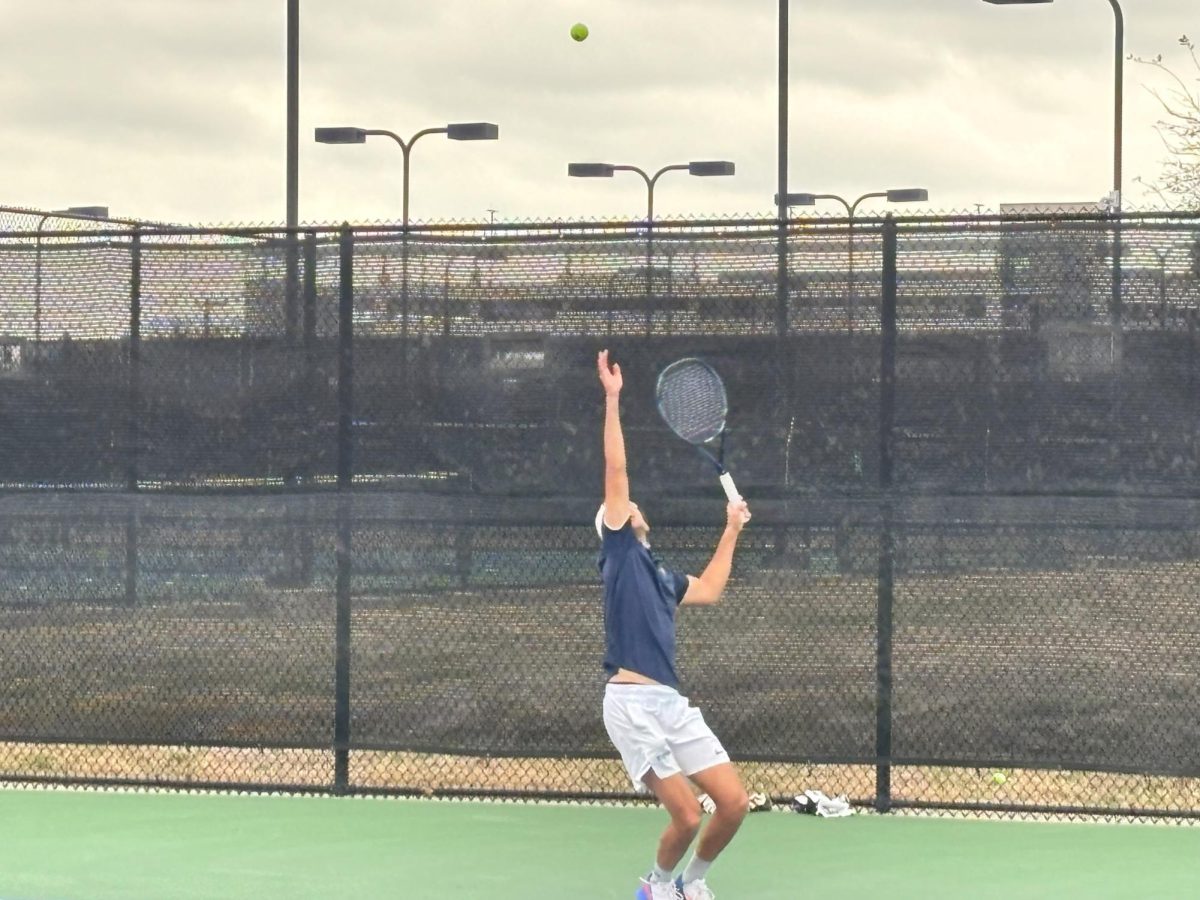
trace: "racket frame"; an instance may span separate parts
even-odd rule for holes
[[[693,446],[699,453],[713,465],[717,472],[723,489],[730,502],[738,502],[742,500],[731,475],[723,464],[725,437],[728,431],[723,420],[720,432],[715,436],[704,441],[695,441],[682,436],[671,423],[663,412],[662,395],[662,377],[672,369],[686,364],[696,364],[702,366],[709,371],[720,385],[725,399],[725,415],[728,415],[728,402],[723,380],[711,365],[699,357],[684,357],[668,365],[660,372],[656,387],[656,407],[660,416],[674,434]],[[719,440],[717,454],[713,453],[703,445]]]

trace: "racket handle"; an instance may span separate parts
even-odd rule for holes
[[[738,502],[742,499],[736,488],[732,477],[728,472],[724,472],[718,477],[729,501],[732,502]]]

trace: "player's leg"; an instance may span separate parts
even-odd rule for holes
[[[699,831],[702,819],[699,803],[687,779],[681,773],[662,778],[651,770],[644,776],[643,780],[670,815],[670,822],[660,838],[657,856],[658,865],[664,872],[673,872],[680,862]]]
[[[708,726],[699,710],[685,702],[678,708],[670,729],[672,754],[682,770],[714,803],[715,811],[702,832],[696,852],[679,880],[679,886],[687,900],[707,900],[713,896],[705,882],[709,867],[734,836],[749,809],[749,800],[740,778],[722,744]]]
[[[738,830],[749,808],[749,801],[739,776],[730,762],[724,762],[703,770],[693,772],[690,777],[694,783],[707,793],[715,805],[715,811],[704,828],[696,851],[675,884],[684,900],[713,900],[714,895],[707,885],[708,870],[719,854],[724,850]]]
[[[711,863],[729,843],[738,830],[749,809],[748,795],[734,766],[727,762],[694,773],[690,776],[697,786],[713,800],[716,810],[704,829],[696,854],[703,860]]]
[[[643,686],[609,684],[606,690],[604,705],[604,724],[621,757],[632,783],[638,791],[651,790],[670,815],[670,821],[659,842],[653,870],[642,882],[637,895],[640,900],[677,900],[673,874],[698,832],[702,817],[698,802],[689,783],[671,754],[669,742],[656,715],[664,690]]]

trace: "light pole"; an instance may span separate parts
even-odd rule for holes
[[[638,166],[603,163],[569,163],[568,168],[568,177],[593,178],[600,177],[611,178],[616,171],[631,171],[641,176],[647,186],[646,263],[645,281],[646,285],[646,312],[647,334],[651,328],[653,309],[653,273],[652,269],[653,253],[654,189],[659,178],[667,172],[686,170],[691,176],[704,177],[734,176],[735,164],[729,161],[693,161],[691,162],[664,166],[651,176]]]
[[[1122,149],[1123,103],[1124,21],[1123,11],[1119,0],[1108,0],[1115,17],[1114,66],[1113,162],[1112,191],[1110,202],[1110,210],[1119,216],[1122,203]],[[1119,321],[1122,301],[1122,283],[1120,221],[1114,224],[1113,241],[1113,265],[1111,307],[1110,313],[1114,322]],[[983,0],[991,5],[1027,5],[1051,3],[1055,0]]]
[[[400,147],[403,154],[402,187],[402,334],[407,337],[408,301],[408,263],[410,154],[413,146],[420,138],[432,134],[445,134],[448,139],[462,141],[497,140],[499,136],[498,126],[492,123],[479,122],[475,123],[456,123],[441,127],[427,128],[417,132],[406,141],[392,131],[379,129],[365,129],[357,127],[319,127],[315,129],[315,142],[330,144],[364,144],[369,136],[382,136],[392,138]]]
[[[299,97],[300,24],[300,0],[287,0],[286,25],[285,183],[286,222],[287,232],[285,255],[285,330],[290,341],[296,336],[299,300],[300,258],[297,228],[299,223],[298,205]]]
[[[780,336],[786,335],[788,324],[788,295],[789,283],[787,239],[788,149],[789,81],[789,0],[778,0],[777,41],[777,191],[776,195],[777,227],[776,328]]]
[[[851,202],[836,194],[822,194],[798,193],[786,195],[783,205],[787,207],[815,205],[818,200],[826,199],[839,202],[846,208],[848,223],[848,270],[847,303],[848,332],[853,334],[854,313],[856,296],[855,282],[853,226],[855,211],[864,200],[875,198],[886,198],[888,203],[928,202],[928,190],[921,188],[908,188],[866,193]],[[781,199],[777,195],[776,204]]]
[[[41,340],[41,305],[42,283],[42,236],[45,223],[51,217],[74,219],[108,219],[110,210],[105,206],[79,206],[44,213],[40,217],[36,231],[35,246],[34,334],[35,345],[40,348]],[[35,349],[35,358],[39,355],[40,349]]]

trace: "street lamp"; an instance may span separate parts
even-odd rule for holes
[[[483,122],[469,123],[453,123],[443,127],[422,129],[406,141],[392,131],[380,129],[367,129],[356,127],[316,127],[315,132],[315,142],[329,144],[364,144],[369,136],[382,136],[392,138],[400,147],[403,154],[402,197],[402,332],[407,335],[408,297],[408,277],[409,190],[410,155],[413,145],[422,137],[432,134],[445,134],[448,139],[460,141],[497,140],[499,136],[499,128],[495,124]]]
[[[567,176],[583,178],[611,178],[616,171],[633,171],[646,182],[647,194],[646,295],[646,312],[647,332],[649,333],[652,321],[653,273],[652,269],[653,251],[654,190],[659,177],[670,171],[687,171],[689,175],[700,177],[725,177],[735,175],[735,163],[718,159],[717,161],[695,161],[664,166],[651,176],[638,166],[603,163],[569,163]]]
[[[41,340],[41,305],[42,283],[42,238],[45,222],[52,217],[72,219],[107,219],[109,215],[109,208],[105,206],[75,206],[42,214],[37,225],[35,243],[35,280],[34,303],[34,344],[40,346]],[[35,349],[35,359],[40,351]]]
[[[316,142],[328,144],[364,144],[369,136],[382,136],[391,138],[400,146],[403,156],[402,183],[402,265],[401,288],[401,342],[400,379],[406,393],[408,382],[408,329],[409,305],[408,260],[409,226],[409,188],[410,156],[412,148],[420,138],[430,134],[445,134],[448,139],[462,141],[497,140],[499,136],[499,127],[493,123],[476,122],[472,123],[452,123],[443,127],[427,128],[417,132],[406,141],[392,131],[380,129],[366,129],[352,126],[330,127],[316,127],[314,135]]]
[[[1122,132],[1123,108],[1124,16],[1119,0],[1108,0],[1115,16],[1113,158],[1112,193],[1110,199],[1110,211],[1120,214],[1122,199]],[[1111,314],[1115,318],[1119,316],[1121,304],[1121,249],[1120,226],[1119,220],[1114,224],[1113,241],[1113,262]],[[1055,0],[983,0],[991,5],[1027,5],[1051,3]]]
[[[928,202],[928,190],[921,188],[907,188],[865,193],[851,203],[837,194],[789,193],[783,198],[784,202],[780,203],[780,198],[777,194],[775,199],[776,205],[789,207],[798,206],[814,206],[818,200],[834,200],[841,203],[846,209],[848,222],[848,275],[847,300],[848,332],[853,333],[854,312],[856,295],[855,284],[853,226],[855,211],[864,200],[875,198],[885,198],[888,203]]]

